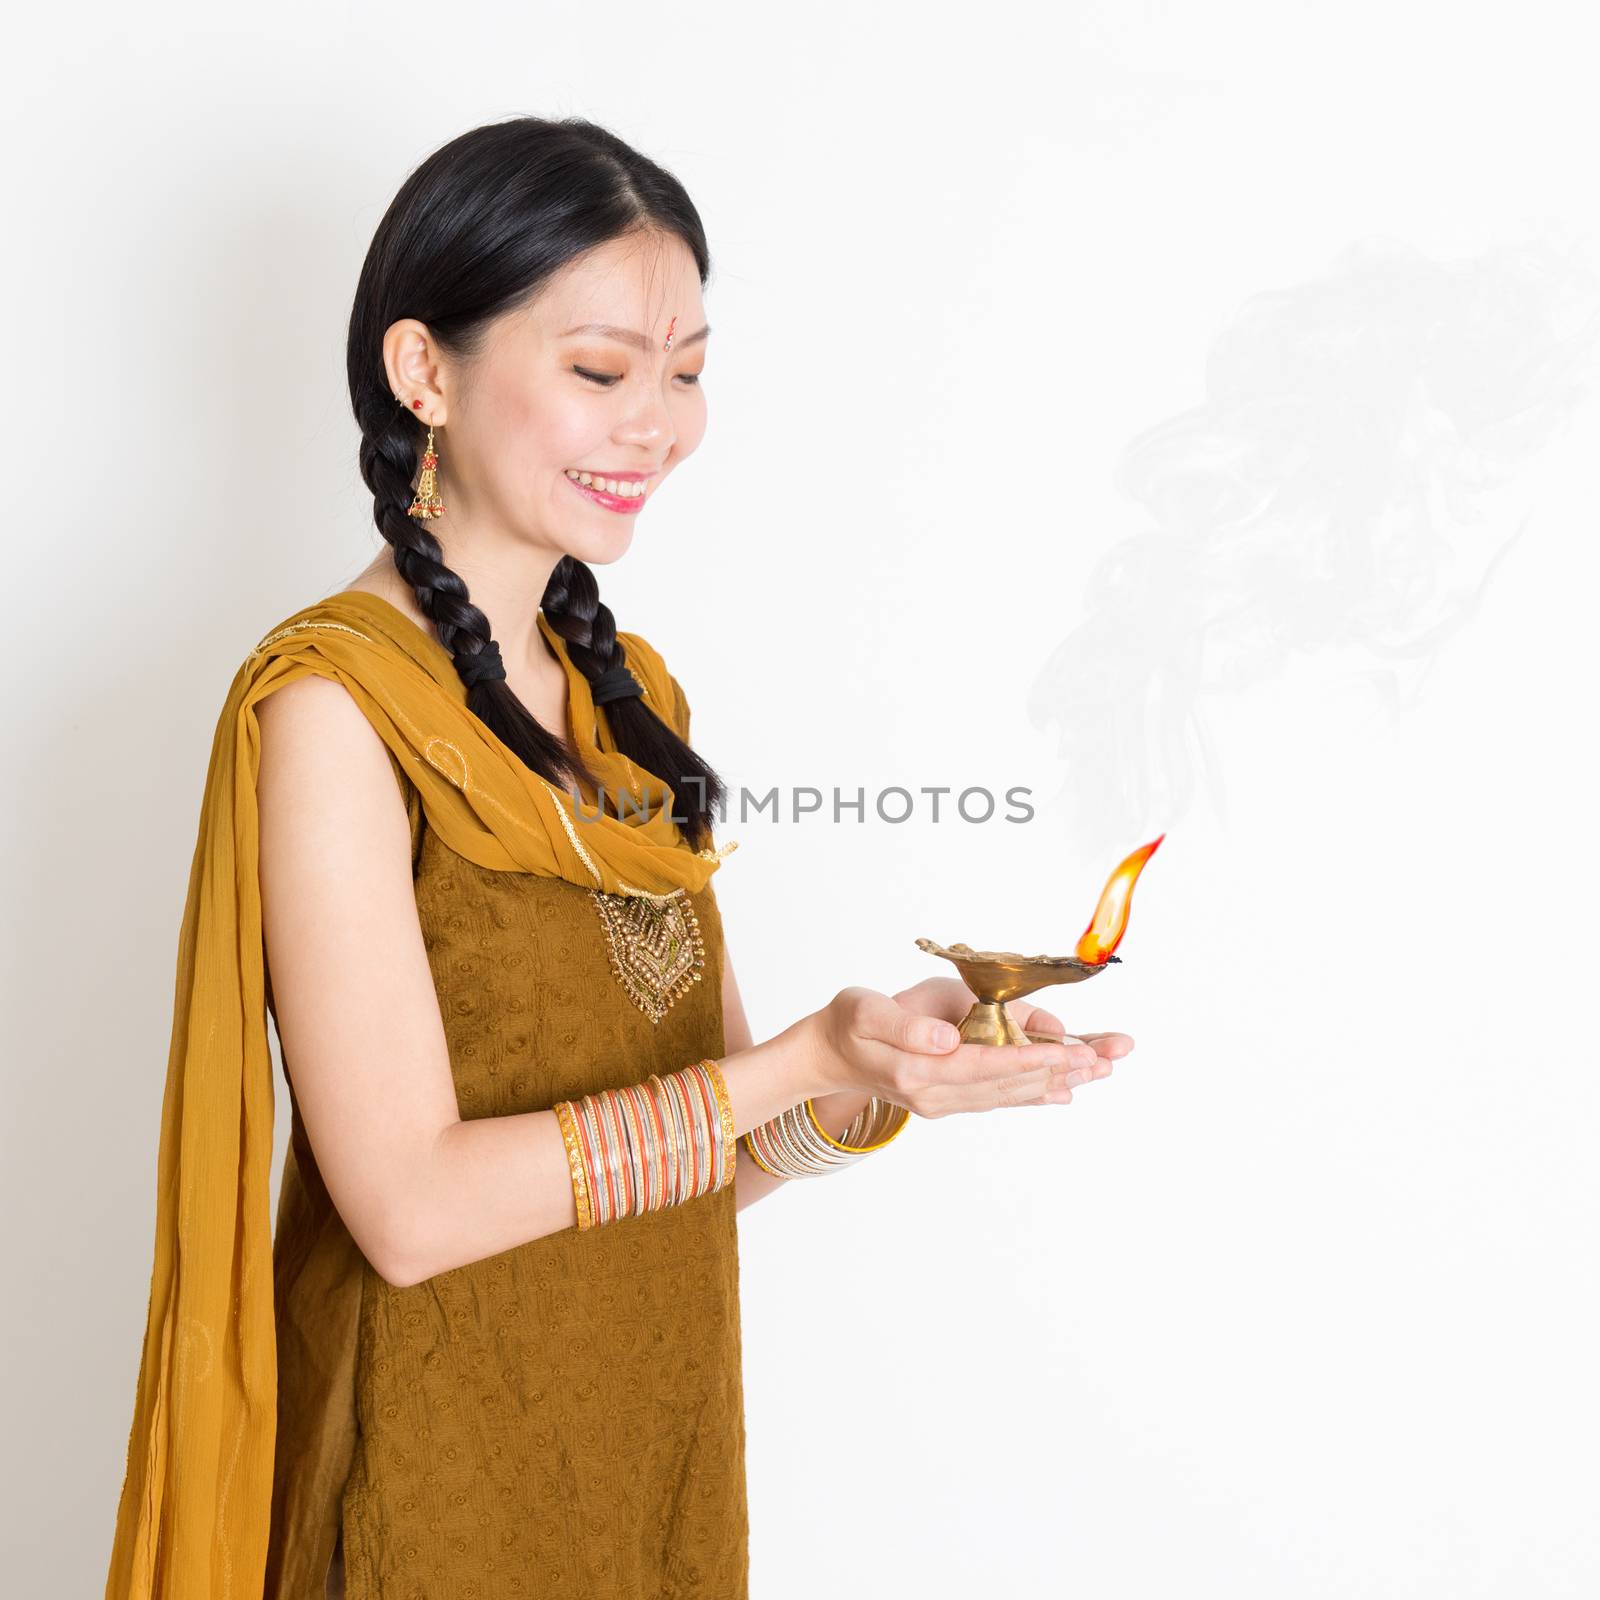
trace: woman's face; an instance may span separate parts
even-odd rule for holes
[[[699,379],[706,355],[704,309],[693,256],[678,238],[648,233],[595,247],[564,270],[526,308],[506,314],[492,323],[480,354],[462,369],[441,358],[432,405],[446,417],[436,437],[444,534],[465,536],[480,558],[501,541],[542,548],[554,561],[569,553],[587,564],[608,564],[626,553],[637,517],[674,469],[698,447],[706,427],[706,401]],[[573,476],[582,473],[611,483],[585,489]],[[672,349],[662,349],[672,328]]]

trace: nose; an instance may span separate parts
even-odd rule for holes
[[[619,444],[636,445],[661,460],[675,438],[670,411],[661,392],[655,385],[644,385],[641,390],[637,404],[631,408],[625,420],[613,434]]]

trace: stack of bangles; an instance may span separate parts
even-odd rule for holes
[[[644,1083],[559,1102],[554,1107],[567,1152],[580,1230],[662,1209],[718,1190],[734,1183],[738,1144],[728,1092],[718,1061],[705,1058],[665,1077],[654,1074]],[[792,1178],[834,1171],[888,1145],[911,1119],[908,1109],[873,1097],[837,1140],[819,1125],[811,1099],[743,1135],[747,1151],[762,1169],[777,1177]]]

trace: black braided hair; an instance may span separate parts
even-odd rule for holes
[[[382,336],[401,317],[421,320],[444,350],[468,360],[479,350],[489,321],[535,295],[548,279],[585,251],[618,238],[652,232],[679,237],[693,253],[703,287],[710,275],[709,252],[699,215],[677,178],[589,119],[519,117],[473,129],[437,149],[404,182],[378,226],[362,267],[349,324],[346,374],[360,434],[359,469],[374,498],[374,520],[406,582],[468,685],[467,706],[534,771],[566,788],[579,781],[600,787],[576,749],[540,725],[502,678],[482,674],[484,652],[498,653],[487,616],[471,602],[465,582],[443,562],[443,548],[424,522],[407,515],[425,443],[425,427],[390,391],[382,355]],[[636,765],[673,787],[675,813],[691,843],[702,845],[726,790],[714,770],[639,696],[607,702],[605,713],[619,749]],[[569,554],[556,564],[540,605],[587,679],[627,665],[625,650],[591,569]]]
[[[705,813],[723,797],[721,778],[638,696],[609,700],[605,712],[617,743],[637,765],[652,773],[674,772],[675,813],[681,817]],[[600,599],[597,581],[588,565],[567,554],[554,568],[541,603],[548,621],[567,646],[568,655],[592,683],[607,671],[627,665],[625,647],[619,642],[612,612]],[[691,837],[699,838],[699,831],[691,825]]]

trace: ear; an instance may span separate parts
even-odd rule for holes
[[[437,428],[446,424],[448,411],[445,364],[441,351],[426,324],[414,318],[396,320],[385,332],[381,346],[385,370],[390,389],[423,424]]]

